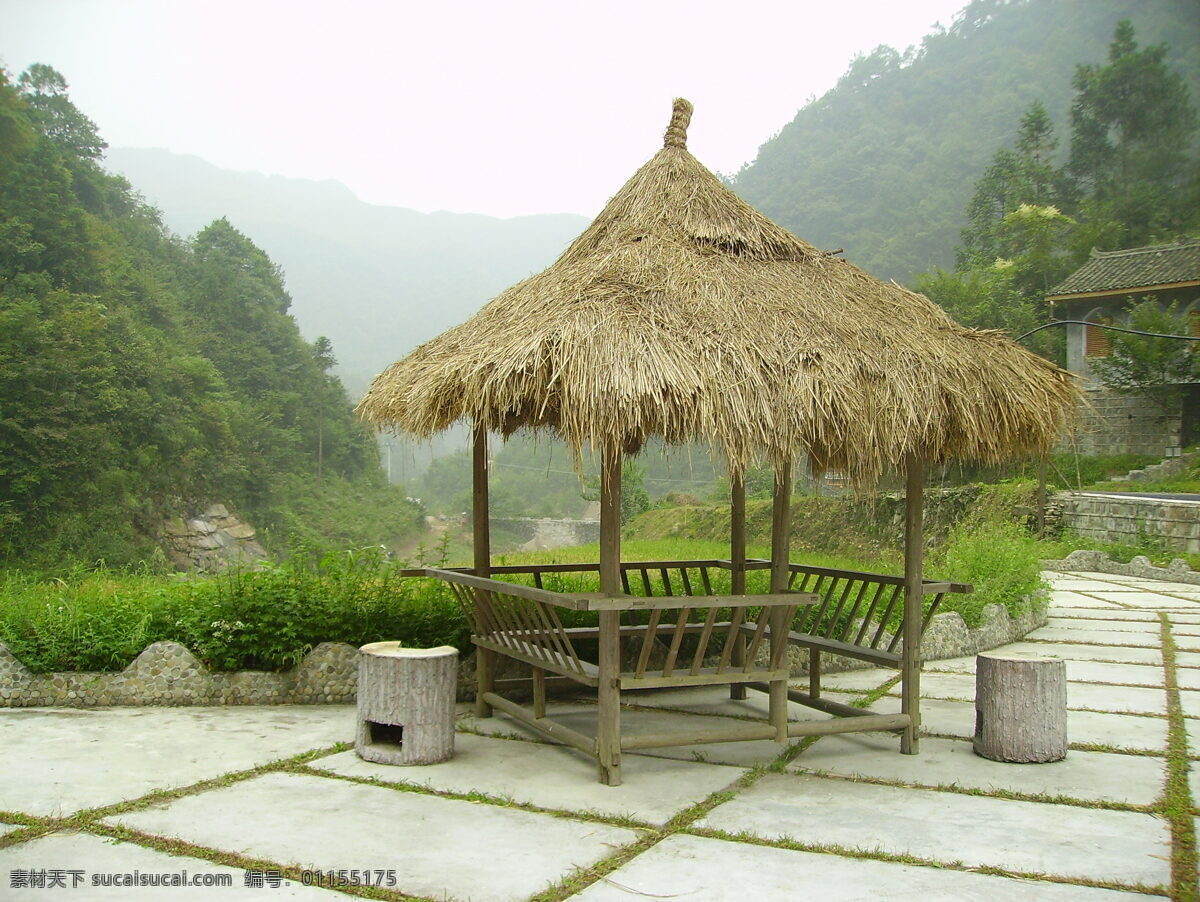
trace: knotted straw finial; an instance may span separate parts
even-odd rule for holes
[[[693,110],[692,104],[684,98],[676,98],[674,101],[672,117],[664,136],[664,147],[671,146],[686,148],[687,130]]]

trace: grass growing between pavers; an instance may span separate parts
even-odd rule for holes
[[[1165,895],[1168,888],[1158,885],[1130,884],[1075,877],[1067,877],[1041,872],[1023,872],[985,865],[967,865],[960,861],[935,860],[907,854],[887,852],[881,849],[866,849],[829,844],[805,842],[784,838],[767,839],[747,831],[734,833],[714,828],[695,828],[689,833],[714,839],[814,853],[837,855],[843,857],[982,874],[994,876],[1136,892],[1152,895]]]
[[[530,898],[530,902],[560,902],[601,880],[638,895],[609,875],[674,834],[687,834],[727,841],[941,869],[960,870],[995,876],[1158,894],[1169,892],[1165,887],[1122,884],[1037,873],[1024,873],[991,866],[971,866],[887,852],[799,842],[789,839],[768,840],[746,833],[732,833],[694,826],[699,820],[768,773],[782,772],[821,737],[805,737],[787,746],[772,762],[753,766],[729,788],[715,792],[658,827],[630,817],[543,807],[483,793],[455,793],[405,781],[394,782],[336,774],[310,767],[312,761],[353,748],[345,743],[179,788],[151,793],[134,800],[80,812],[69,818],[38,818],[16,812],[0,812],[0,819],[19,828],[0,838],[0,848],[21,844],[55,831],[77,830],[128,842],[167,853],[187,855],[234,868],[274,871],[285,879],[301,883],[301,870],[103,823],[101,819],[238,783],[266,773],[290,772],[448,798],[633,829],[643,832],[640,838],[590,866],[582,867]],[[1081,800],[1067,797],[943,785],[924,788],[969,795],[1157,814],[1170,820],[1173,846],[1171,898],[1200,901],[1196,891],[1196,854],[1191,799],[1187,782],[1188,750],[1175,673],[1175,649],[1166,617],[1161,615],[1164,667],[1167,673],[1169,737],[1167,785],[1163,797],[1151,806]],[[344,886],[335,889],[349,896],[387,900],[423,900],[391,888]],[[850,703],[866,709],[900,682],[898,675]],[[1072,749],[1161,757],[1162,753],[1072,743]],[[459,731],[522,741],[537,741],[521,734],[497,736],[460,723]],[[909,783],[869,778],[825,776],[829,779],[845,779],[904,787]],[[652,707],[656,711],[702,714],[682,709]],[[706,714],[737,719],[753,719],[734,714]]]
[[[24,824],[23,828],[0,837],[0,849],[27,843],[52,833],[75,832],[105,837],[174,855],[183,855],[242,870],[270,871],[284,879],[303,884],[303,869],[214,849],[180,840],[146,833],[122,826],[103,823],[103,819],[140,810],[159,804],[230,786],[265,774],[281,772],[308,772],[307,762],[353,749],[353,744],[344,742],[252,768],[227,774],[174,789],[156,791],[135,799],[82,811],[65,818],[38,817],[6,812],[0,813],[0,819],[12,824]],[[415,896],[384,887],[366,886],[337,886],[337,891],[350,895],[393,902],[440,902],[432,897]]]
[[[1168,616],[1160,614],[1162,644],[1169,719],[1166,787],[1159,806],[1160,812],[1170,823],[1172,842],[1172,878],[1171,897],[1178,902],[1197,902],[1200,898],[1197,876],[1198,865],[1193,807],[1188,779],[1189,761],[1186,726],[1180,701],[1175,662],[1176,648]]]

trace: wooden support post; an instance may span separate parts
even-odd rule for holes
[[[730,475],[731,499],[730,540],[731,550],[731,594],[744,595],[746,591],[746,569],[745,486],[743,470]],[[746,636],[739,630],[731,639],[733,646],[731,656],[731,667],[736,670],[744,667],[746,650]],[[730,684],[730,698],[736,700],[745,700],[747,692],[745,684]]]
[[[1039,461],[1039,471],[1037,497],[1037,535],[1040,540],[1045,537],[1047,494],[1047,454],[1042,454]]]
[[[770,579],[770,592],[775,593],[787,592],[790,573],[790,503],[792,488],[792,464],[789,460],[781,471],[777,470],[774,485],[772,515],[772,545]],[[769,715],[772,725],[776,727],[776,741],[783,742],[787,740],[787,679],[770,682]],[[772,659],[786,661],[787,641],[790,628],[784,607],[776,607],[770,613],[770,642]]]
[[[601,611],[599,621],[599,650],[598,721],[596,747],[600,783],[613,786],[621,784],[620,711],[620,611]],[[620,575],[621,449],[615,443],[603,449],[601,476],[600,547],[600,591],[608,596],[622,593]]]
[[[923,597],[923,509],[924,459],[910,452],[906,459],[905,549],[905,596],[902,629],[903,641],[901,671],[901,712],[910,716],[910,721],[901,737],[901,751],[905,754],[917,754],[919,750],[920,705],[920,651]]]
[[[1042,763],[1062,760],[1067,754],[1067,688],[1064,659],[1008,657],[995,654],[979,654],[976,659],[976,724],[973,747],[976,754],[992,760],[1023,763]]]
[[[486,427],[477,421],[474,429],[473,448],[473,481],[472,504],[473,538],[473,559],[475,576],[486,577],[490,576],[490,537],[487,464],[488,452]],[[490,717],[493,712],[492,706],[485,701],[485,695],[493,691],[496,665],[496,652],[476,647],[476,690],[475,713],[478,718]],[[485,597],[481,597],[483,590],[476,590],[476,601],[477,609],[489,603]]]

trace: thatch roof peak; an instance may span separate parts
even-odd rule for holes
[[[694,108],[690,102],[682,98],[675,98],[673,105],[673,110],[671,120],[664,135],[664,147],[677,147],[686,148],[687,131]]]
[[[508,434],[520,428],[556,430],[574,451],[616,443],[633,453],[652,435],[669,442],[709,441],[737,472],[752,458],[763,455],[779,465],[806,453],[815,464],[845,470],[856,485],[866,485],[910,451],[935,459],[957,456],[996,460],[1014,452],[1050,447],[1077,404],[1078,392],[1068,374],[997,333],[964,329],[925,297],[879,280],[793,236],[743,201],[691,155],[684,145],[691,104],[677,100],[663,146],[613,197],[596,219],[550,268],[506,290],[467,322],[422,345],[378,377],[358,409],[373,422],[427,437],[464,418]]]

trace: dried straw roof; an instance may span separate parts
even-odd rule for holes
[[[843,260],[822,252],[775,224],[729,190],[685,149],[692,105],[677,99],[662,149],[629,180],[594,221],[548,269],[507,289],[466,322],[423,344],[377,377],[358,409],[373,424],[428,437],[465,418],[508,435],[521,428],[557,430],[576,454],[617,442],[631,454],[653,435],[671,443],[704,440],[724,455],[735,472],[757,456],[779,465],[807,452],[815,468],[840,468],[861,488],[913,451],[935,461],[957,456],[986,461],[1050,447],[1078,406],[1078,389],[1067,373],[996,332],[962,328],[924,296],[876,279]]]

